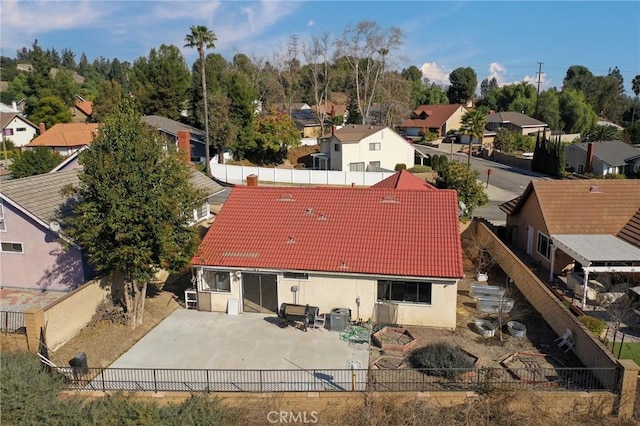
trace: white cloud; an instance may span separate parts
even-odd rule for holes
[[[489,73],[488,77],[490,81],[494,77],[500,86],[504,85],[506,79],[507,71],[506,67],[496,62],[492,62],[489,66]]]
[[[540,77],[540,90],[542,91],[547,89],[551,87],[551,79],[547,80],[547,74],[543,72]],[[523,80],[537,87],[538,81],[537,73],[535,76],[524,75]]]
[[[306,27],[311,27],[315,25],[315,24],[314,20],[309,20],[306,25],[308,26]]]
[[[429,63],[424,63],[420,68],[424,77],[428,78],[430,81],[440,85],[449,84],[449,77],[450,71],[435,62]]]

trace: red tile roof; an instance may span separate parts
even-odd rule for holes
[[[219,267],[330,272],[339,273],[421,277],[461,278],[463,274],[461,245],[459,231],[457,194],[452,190],[429,191],[345,188],[257,187],[234,187],[229,197],[204,239],[197,254],[192,259],[193,265],[207,265]]]
[[[370,188],[385,189],[397,189],[420,190],[434,191],[438,189],[425,181],[420,179],[410,172],[402,169],[401,171],[379,182]]]
[[[450,117],[463,105],[459,104],[453,104],[449,105],[422,105],[416,109],[413,113],[416,118],[423,113],[427,113],[427,118],[423,120],[415,118],[405,120],[399,127],[404,128],[441,128]]]
[[[90,116],[92,115],[92,107],[93,103],[90,101],[76,101],[75,105],[79,110],[85,114],[85,115]]]
[[[55,147],[77,147],[90,144],[93,140],[93,136],[97,135],[98,127],[98,123],[58,123],[53,126],[43,134],[35,138],[25,146],[32,147],[36,146]]]

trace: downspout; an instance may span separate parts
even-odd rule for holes
[[[549,276],[549,283],[552,283],[554,280],[554,275],[555,259],[555,255],[557,248],[557,247],[552,241],[550,242],[551,248],[551,262]]]
[[[586,302],[588,285],[588,281],[589,271],[584,267],[583,266],[584,274],[583,286],[582,303],[582,310],[586,310]],[[590,262],[588,266],[586,267],[590,266]]]

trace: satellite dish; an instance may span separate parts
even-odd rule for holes
[[[346,363],[346,368],[349,369],[353,370],[358,369],[362,369],[362,363],[358,360],[348,360]]]
[[[54,232],[59,232],[61,228],[60,223],[54,220],[49,223],[49,228]]]

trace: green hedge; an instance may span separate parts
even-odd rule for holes
[[[587,315],[578,316],[578,320],[597,337],[600,337],[606,326],[606,323],[602,320],[598,318]]]

